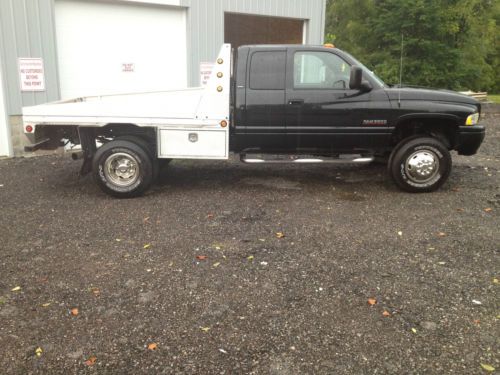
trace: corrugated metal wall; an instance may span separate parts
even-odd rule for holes
[[[190,71],[189,81],[191,85],[199,85],[199,62],[210,62],[215,59],[221,44],[224,42],[224,13],[228,12],[296,18],[306,20],[306,42],[310,44],[323,44],[324,33],[326,0],[181,0],[181,5],[188,7],[188,44]]]
[[[0,0],[0,61],[3,71],[8,116],[20,115],[22,106],[39,104],[60,99],[57,60],[57,51],[54,14],[54,0]],[[323,36],[326,0],[180,0],[180,5],[188,8],[188,19],[187,23],[188,45],[189,81],[191,85],[199,85],[199,62],[215,60],[220,46],[224,41],[224,12],[228,12],[296,18],[306,20],[307,43],[318,44],[323,43]],[[46,91],[42,92],[29,92],[21,93],[18,70],[18,61],[19,57],[40,57],[44,59]]]
[[[26,106],[40,104],[59,99],[59,86],[57,68],[56,44],[53,0],[0,0],[0,64],[2,64],[7,111],[9,116],[20,115],[22,106]],[[41,92],[21,92],[20,87],[18,69],[18,58],[29,57],[43,58],[44,63],[46,91]]]

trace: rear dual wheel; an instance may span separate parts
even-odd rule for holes
[[[448,179],[452,166],[452,161],[451,156],[446,146],[437,139],[429,137],[418,137],[407,140],[403,140],[393,151],[389,160],[388,166],[391,177],[400,188],[406,191],[413,192],[429,192],[437,190]]]
[[[143,144],[127,139],[118,139],[105,144],[98,149],[93,160],[93,172],[95,180],[101,189],[106,193],[115,197],[122,198],[128,198],[140,196],[150,187],[156,177],[157,172],[155,171],[153,158]]]
[[[143,148],[149,155],[152,161],[153,169],[153,180],[156,181],[158,177],[168,166],[172,159],[159,159],[156,155],[154,146],[143,137],[130,135],[121,136],[116,139],[121,140],[126,140],[137,144]]]

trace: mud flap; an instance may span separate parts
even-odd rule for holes
[[[79,128],[78,131],[83,153],[83,163],[81,168],[79,174],[82,177],[88,174],[92,171],[92,164],[93,158],[97,149],[96,144],[95,136],[93,130],[94,129]]]

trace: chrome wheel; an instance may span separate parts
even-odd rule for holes
[[[389,171],[395,183],[403,190],[416,193],[425,192],[431,192],[437,190],[446,181],[450,174],[452,167],[452,159],[449,150],[440,140],[431,137],[417,136],[407,140],[403,140],[396,146],[392,152],[389,167]]]
[[[410,155],[407,159],[405,165],[405,172],[409,179],[416,183],[423,183],[427,182],[431,180],[435,177],[439,170],[439,159],[437,155],[433,152],[429,150],[419,150]]]
[[[140,173],[140,167],[136,158],[129,154],[125,153],[116,153],[109,156],[104,163],[104,174],[107,180],[116,185],[122,187],[127,187],[133,185],[139,177]]]

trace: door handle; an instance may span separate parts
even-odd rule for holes
[[[291,99],[293,100],[289,100],[288,104],[291,105],[302,105],[304,104],[304,100],[302,99]]]

